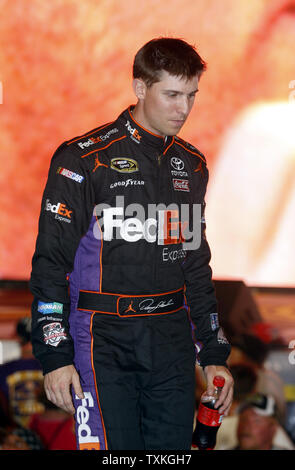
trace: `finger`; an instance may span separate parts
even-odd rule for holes
[[[53,403],[59,408],[63,409],[64,411],[68,412],[67,406],[66,402],[67,402],[66,394],[66,390],[65,387],[60,383],[58,382],[54,384],[50,383],[47,384],[47,395],[52,403]]]
[[[75,412],[75,407],[74,409],[72,398],[70,393],[69,392],[62,398],[64,398],[64,402],[63,409],[69,413],[70,414],[74,414]]]
[[[81,386],[79,376],[78,374],[74,374],[72,378],[72,383],[74,390],[75,394],[81,399],[85,398],[84,397],[84,394]]]
[[[233,381],[229,378],[227,379],[225,379],[225,383],[220,392],[220,395],[216,403],[215,404],[215,408],[223,404],[229,395],[231,396],[233,392]]]
[[[55,403],[59,408],[64,409],[64,401],[63,394],[58,385],[51,390],[51,396],[53,403]]]
[[[206,394],[210,396],[211,395],[213,395],[215,390],[215,385],[214,387],[213,382],[214,376],[211,377],[209,374],[207,377],[207,379]]]
[[[214,406],[216,408],[220,407],[225,401],[230,391],[230,387],[226,385],[225,384],[221,392],[219,397]]]
[[[62,385],[58,391],[59,406],[65,411],[71,414],[74,414],[75,410],[73,404],[72,397],[70,392],[70,388],[69,384],[64,384],[66,385]]]
[[[47,399],[55,405],[58,406],[57,403],[57,399],[55,393],[50,384],[46,384],[45,382],[44,386],[45,392]]]
[[[230,388],[227,394],[221,403],[219,410],[220,413],[226,415],[228,414],[232,403],[233,397],[233,387],[230,387]]]
[[[46,389],[45,387],[45,393],[47,398],[51,403],[52,401],[52,400],[50,392],[47,387]]]
[[[225,415],[223,416],[227,416],[229,413],[231,406],[231,402],[227,404],[226,403],[222,406],[220,410],[220,414]]]
[[[232,394],[230,390],[226,396],[220,398],[216,404],[216,406],[219,410],[222,413],[226,411],[231,405],[232,401]]]

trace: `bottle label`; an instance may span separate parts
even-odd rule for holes
[[[222,415],[216,410],[210,409],[206,407],[203,403],[200,403],[198,411],[197,420],[201,422],[202,424],[215,427],[220,426],[222,421],[223,415]]]

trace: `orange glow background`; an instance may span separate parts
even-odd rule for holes
[[[295,272],[295,133],[294,129],[295,85],[295,2],[280,0],[200,0],[196,1],[182,0],[130,0],[126,3],[115,0],[15,0],[0,0],[1,14],[0,37],[0,79],[2,92],[0,108],[1,189],[0,196],[0,279],[29,279],[35,242],[41,198],[52,153],[61,142],[114,119],[127,106],[135,101],[131,86],[131,73],[134,54],[147,41],[156,36],[169,35],[182,38],[195,45],[209,66],[202,78],[195,106],[180,135],[194,144],[207,156],[210,178],[207,197],[207,235],[212,251],[212,267],[215,278],[243,279],[252,285],[294,286]]]

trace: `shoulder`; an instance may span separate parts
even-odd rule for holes
[[[206,158],[205,156],[200,150],[190,143],[184,140],[178,136],[175,136],[174,142],[179,149],[182,149],[182,152],[187,154],[190,158],[199,158],[202,162],[206,164]]]
[[[97,152],[106,149],[118,141],[120,141],[127,136],[119,122],[115,121],[100,126],[63,142],[55,151],[52,158],[52,163],[63,166],[63,164],[72,165],[75,167],[83,167],[87,168],[93,166],[93,158],[97,157]]]
[[[97,151],[102,150],[112,145],[113,143],[126,137],[124,130],[117,120],[109,123],[102,125],[87,132],[81,135],[75,137],[63,143],[63,148],[79,158],[84,158],[96,152]]]

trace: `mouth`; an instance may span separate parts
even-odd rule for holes
[[[242,438],[251,438],[252,437],[251,434],[245,433],[239,434],[239,437]]]
[[[185,120],[186,119],[174,119],[169,122],[172,122],[174,125],[181,126],[184,124]]]

